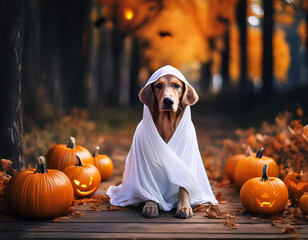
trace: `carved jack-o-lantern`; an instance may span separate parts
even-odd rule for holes
[[[80,157],[77,153],[76,156],[78,162],[77,165],[72,165],[64,169],[63,172],[67,175],[71,182],[74,190],[74,194],[76,198],[84,197],[90,195],[96,191],[101,181],[101,177],[99,172],[95,166],[91,164],[85,164],[83,165]]]
[[[298,199],[306,192],[308,192],[308,180],[304,178],[304,175],[302,171],[299,173],[291,172],[287,174],[283,181],[286,185],[288,189],[290,197],[292,197],[295,195],[299,196],[298,197]]]
[[[268,177],[267,170],[268,166],[269,165],[265,164],[262,169],[262,178],[256,177],[251,179],[244,183],[241,189],[240,194],[240,201],[247,211],[254,213],[265,214],[275,214],[279,213],[283,211],[287,203],[288,199],[288,192],[287,188],[283,182],[279,178],[273,177]]]

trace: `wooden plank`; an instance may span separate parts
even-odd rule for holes
[[[237,229],[232,229],[222,224],[205,224],[173,223],[127,223],[123,224],[113,223],[39,223],[30,225],[15,223],[8,223],[0,226],[0,232],[14,232],[18,231],[27,232],[78,232],[107,233],[105,232],[114,233],[160,233],[209,233],[213,234],[220,233],[281,233],[281,228],[274,227],[270,224],[239,224]],[[298,225],[296,227],[298,232],[303,233],[308,233],[307,225]]]
[[[300,235],[296,234],[271,234],[273,233],[265,234],[224,234],[220,233],[214,234],[197,234],[193,233],[189,234],[178,234],[174,233],[172,234],[158,233],[154,234],[150,233],[78,233],[60,232],[62,233],[54,232],[30,232],[24,233],[20,232],[18,233],[8,233],[0,234],[0,239],[58,239],[60,238],[65,239],[168,239],[166,238],[175,239],[308,239],[308,234],[304,234]]]

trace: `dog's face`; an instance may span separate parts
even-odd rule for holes
[[[172,75],[164,75],[157,80],[153,83],[141,89],[139,96],[140,100],[151,109],[157,102],[159,112],[160,111],[170,111],[174,112],[178,111],[179,107],[184,107],[195,104],[198,100],[198,96],[195,90],[191,86],[184,83],[176,77]]]
[[[171,111],[176,112],[178,109],[179,104],[184,92],[184,90],[183,86],[184,86],[183,82],[174,76],[172,75],[167,75],[160,77],[153,85],[152,90],[153,88],[154,95],[157,101],[159,111]]]

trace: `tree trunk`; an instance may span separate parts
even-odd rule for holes
[[[263,0],[264,15],[263,26],[263,60],[262,64],[263,70],[263,93],[264,97],[268,97],[271,93],[272,94],[274,90],[273,85],[273,45],[272,41],[273,37],[273,1],[271,0]]]
[[[137,38],[135,36],[132,41],[132,51],[130,63],[130,103],[131,105],[135,105],[139,102],[138,93],[140,89],[139,82],[139,77],[140,61],[139,42]]]
[[[222,89],[224,92],[228,90],[230,87],[229,67],[230,51],[229,32],[230,34],[230,24],[228,20],[226,18],[225,22],[226,26],[225,38],[224,36],[225,44],[225,48],[222,54],[222,74],[223,82]]]
[[[25,166],[25,161],[23,143],[23,133],[21,101],[21,90],[22,68],[22,54],[23,32],[24,2],[23,0],[0,0],[0,27],[1,31],[0,46],[0,85],[1,97],[0,112],[1,116],[0,125],[0,158],[7,158],[13,161],[14,167],[21,171]]]
[[[210,88],[211,76],[211,70],[212,61],[208,61],[210,62],[202,63],[201,68],[200,86],[201,89],[203,93],[208,93]]]
[[[57,0],[60,19],[60,29],[62,38],[63,68],[63,73],[64,95],[66,99],[65,104],[67,108],[74,106],[86,107],[86,87],[84,81],[85,73],[86,69],[87,51],[88,28],[90,23],[89,17],[89,13],[91,6],[91,1],[83,1],[65,0],[67,1]]]
[[[239,83],[239,93],[241,96],[245,96],[249,95],[249,84],[247,76],[247,21],[247,12],[246,14],[247,8],[247,0],[240,0],[237,7],[237,19],[239,27],[240,32],[241,60],[241,75]]]

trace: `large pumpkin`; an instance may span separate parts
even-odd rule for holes
[[[246,153],[242,154],[237,154],[229,158],[226,164],[225,169],[225,173],[230,182],[234,182],[234,174],[236,166],[239,160],[245,157],[252,156],[253,154],[250,147],[248,146],[246,150]]]
[[[302,171],[300,172],[292,172],[288,173],[284,179],[285,180],[283,180],[287,187],[289,192],[289,196],[292,197],[295,195],[297,195],[299,200],[304,193],[304,192],[308,192],[308,180],[304,178],[304,175]]]
[[[239,161],[235,169],[234,177],[236,186],[240,189],[243,184],[248,180],[255,177],[261,177],[262,168],[264,164],[268,164],[269,168],[269,176],[274,177],[278,177],[279,175],[279,169],[277,164],[274,159],[264,156],[263,155],[264,148],[262,148],[257,152],[256,156],[245,157],[239,160]]]
[[[113,171],[114,169],[112,160],[106,155],[102,154],[99,154],[99,146],[97,146],[93,154],[93,156],[94,164],[99,171],[101,175],[101,180],[107,180],[113,173]]]
[[[76,153],[78,153],[81,158],[82,158],[84,163],[89,164],[94,164],[93,158],[90,152],[85,148],[76,144],[76,141],[74,137],[70,137],[69,142],[67,145],[63,144],[59,144],[54,146],[54,147],[49,150],[46,156],[47,163],[50,169],[51,168],[61,170],[65,169],[66,167],[71,165],[76,164]]]
[[[47,169],[45,157],[41,156],[39,159],[38,169],[30,169],[19,172],[12,177],[7,186],[5,192],[5,198],[8,208],[17,215],[26,218],[40,219],[41,218],[49,218],[59,216],[66,212],[70,207],[73,201],[74,194],[71,182],[63,172],[52,169]]]
[[[258,177],[253,178],[244,183],[240,191],[240,200],[245,209],[249,212],[268,215],[277,214],[283,211],[288,201],[288,192],[287,188],[283,182],[279,178],[273,177],[268,177],[267,170],[269,165],[264,164],[262,171],[262,178]]]
[[[299,206],[302,211],[304,214],[308,214],[308,192],[305,192],[301,197],[299,200]]]
[[[79,198],[87,196],[93,194],[97,189],[98,188],[101,181],[101,177],[99,172],[95,166],[91,164],[83,164],[82,161],[81,157],[77,154],[76,154],[75,158],[75,162],[77,158],[77,163],[78,164],[69,166],[62,171],[67,175],[71,182],[74,190],[74,193],[75,197]]]

